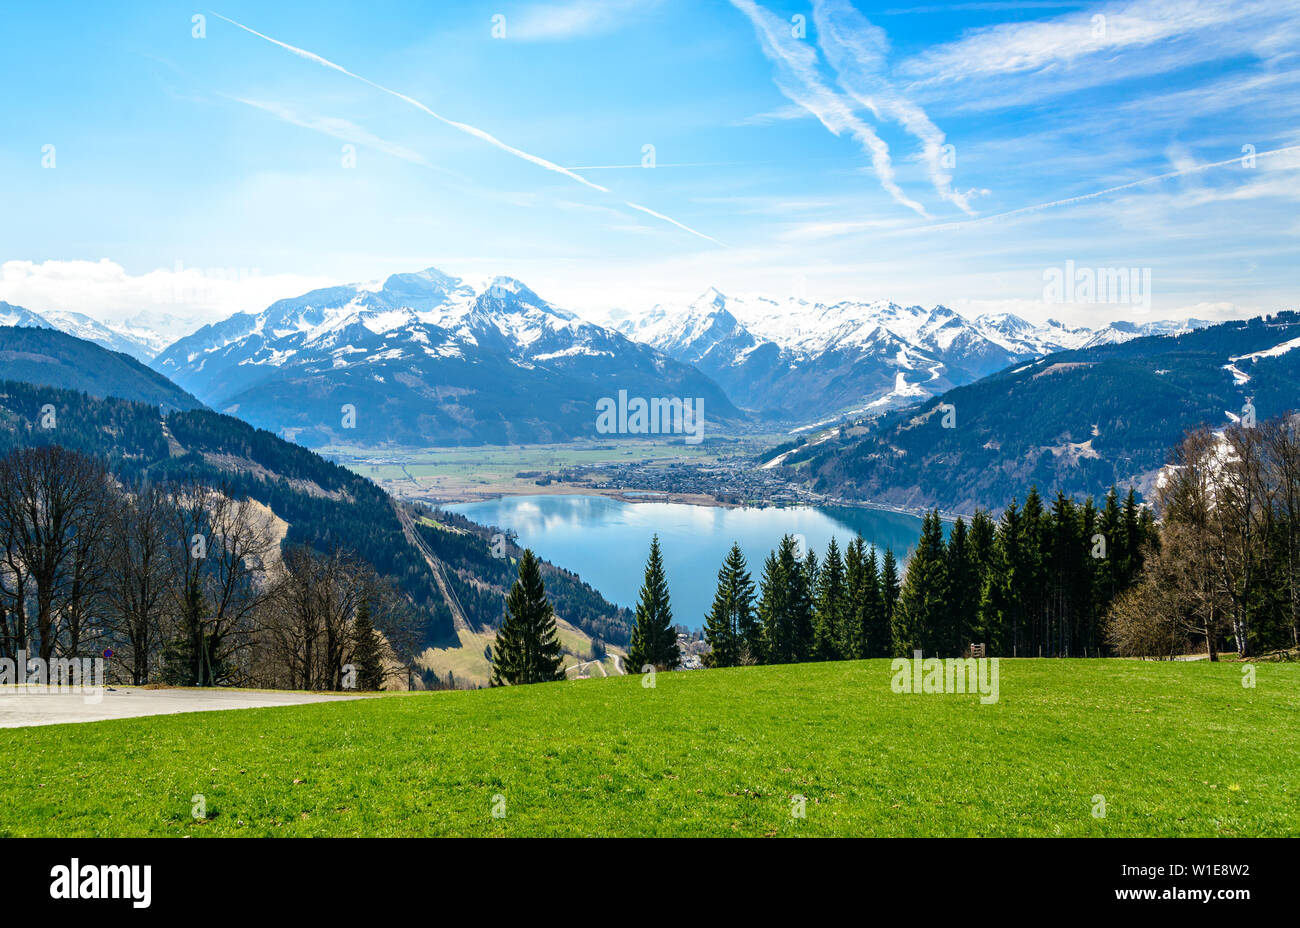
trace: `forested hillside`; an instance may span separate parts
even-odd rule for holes
[[[0,380],[11,380],[82,391],[95,396],[123,398],[170,409],[195,409],[204,406],[198,400],[163,376],[128,355],[113,351],[53,329],[26,327],[0,326]]]
[[[1300,315],[1290,312],[1243,322],[1231,322],[1175,336],[1146,337],[1119,344],[1062,352],[951,390],[920,405],[845,428],[831,440],[796,451],[783,462],[820,491],[844,497],[965,512],[981,507],[999,507],[1031,485],[1073,496],[1101,495],[1109,485],[1136,485],[1145,494],[1155,474],[1186,431],[1203,425],[1220,428],[1243,416],[1265,420],[1297,406],[1300,389]]]
[[[252,498],[289,524],[282,548],[306,545],[324,554],[340,548],[353,551],[406,592],[423,616],[423,645],[454,640],[452,615],[422,556],[407,542],[389,496],[370,481],[305,449],[232,417],[197,408],[161,416],[154,406],[25,383],[0,381],[0,454],[21,447],[58,445],[102,459],[117,478],[125,482],[193,480],[223,488],[229,496]],[[427,544],[446,565],[471,622],[489,627],[500,621],[509,571],[507,560],[491,557],[489,530],[460,519],[460,532],[422,531]],[[627,615],[572,575],[547,565],[547,581],[561,615],[594,636],[616,643],[627,639]]]

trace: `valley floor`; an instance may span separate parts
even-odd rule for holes
[[[1209,836],[1300,835],[1300,664],[1047,660],[1001,660],[998,701],[985,705],[975,695],[895,694],[888,660],[658,674],[651,688],[635,675],[473,692],[403,694],[354,701],[0,731],[0,835],[550,835]],[[1243,687],[1244,666],[1254,666],[1255,687]],[[203,796],[205,818],[193,817],[195,796]]]
[[[733,467],[751,471],[753,455],[783,439],[779,434],[728,438],[722,446],[684,444],[680,439],[625,439],[511,446],[434,447],[421,449],[381,449],[343,446],[323,448],[321,452],[361,475],[374,480],[394,496],[432,504],[467,502],[506,495],[593,494],[616,496],[633,501],[645,501],[635,494],[657,491],[636,478],[649,472],[659,479],[661,469],[683,465],[716,465],[721,458],[742,459]],[[699,487],[680,487],[671,492],[671,501],[712,506],[734,505]]]

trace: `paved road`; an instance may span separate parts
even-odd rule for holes
[[[325,695],[290,692],[211,689],[162,689],[152,690],[130,687],[115,687],[104,692],[100,702],[88,704],[82,694],[43,694],[23,693],[20,687],[0,686],[0,728],[7,728],[94,721],[165,714],[292,705],[359,698],[351,695]]]

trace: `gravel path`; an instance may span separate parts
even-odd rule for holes
[[[212,689],[147,689],[132,687],[107,688],[98,702],[86,702],[89,697],[79,694],[44,694],[23,692],[23,687],[0,686],[0,728],[8,728],[93,721],[190,712],[282,706],[360,698],[352,695],[326,695],[291,692]]]

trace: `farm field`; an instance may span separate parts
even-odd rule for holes
[[[1300,836],[1300,663],[1257,664],[1254,688],[1244,688],[1242,663],[1047,660],[1001,660],[998,702],[982,705],[977,695],[894,694],[888,660],[657,674],[653,689],[635,675],[493,690],[404,694],[338,703],[201,713],[0,731],[0,835],[219,835],[722,836],[854,835],[875,836]],[[204,819],[193,817],[197,795],[203,797]],[[805,818],[791,814],[803,796]]]
[[[440,447],[384,450],[338,446],[323,448],[321,452],[357,473],[375,481],[391,493],[411,498],[434,498],[446,501],[462,501],[503,494],[512,495],[564,491],[562,483],[539,488],[536,476],[520,477],[516,474],[552,474],[576,466],[645,462],[664,463],[680,462],[701,464],[715,461],[720,454],[755,453],[784,439],[784,435],[752,435],[719,444],[687,445],[679,439],[630,439],[614,437],[606,441],[577,441],[568,443],[495,446]]]

